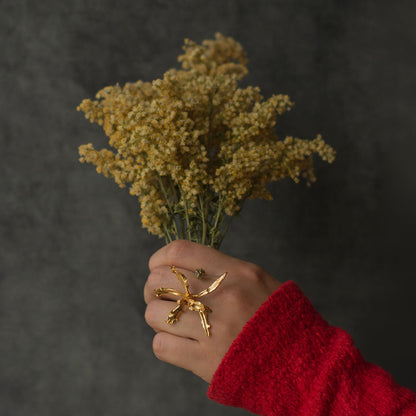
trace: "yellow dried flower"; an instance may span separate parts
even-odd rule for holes
[[[90,121],[102,126],[114,151],[103,149],[97,152],[91,143],[79,147],[80,161],[95,164],[97,172],[113,178],[120,187],[129,186],[131,194],[138,197],[141,208],[142,225],[150,232],[167,239],[185,238],[218,248],[226,231],[223,227],[239,212],[244,201],[253,198],[273,199],[266,187],[266,183],[290,176],[296,183],[304,176],[308,184],[315,181],[312,156],[316,154],[330,163],[334,160],[335,152],[319,135],[311,141],[290,137],[279,140],[274,130],[277,117],[292,109],[294,104],[287,95],[278,94],[264,100],[258,87],[239,88],[238,82],[248,73],[246,55],[241,45],[233,39],[217,33],[215,39],[203,41],[200,45],[188,39],[184,40],[184,53],[177,58],[183,69],[170,69],[160,78],[150,83],[141,81],[106,87],[97,93],[95,100],[85,99],[78,107]]]

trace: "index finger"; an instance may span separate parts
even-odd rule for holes
[[[203,268],[209,274],[215,275],[224,273],[226,271],[230,271],[230,267],[242,263],[242,261],[224,254],[214,248],[186,240],[176,240],[163,247],[153,254],[149,260],[149,267],[150,271],[159,266],[172,266],[172,265],[190,270],[194,270],[197,268]]]

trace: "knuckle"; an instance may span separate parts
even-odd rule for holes
[[[160,359],[163,357],[163,352],[165,349],[165,338],[163,333],[157,333],[154,337],[153,339],[152,348],[155,356]]]
[[[145,301],[146,305],[148,302],[150,292],[151,288],[150,290],[149,282],[147,280],[146,282],[143,289],[143,297]]]
[[[163,279],[163,272],[167,273],[166,272],[165,268],[161,267],[163,266],[159,266],[155,268],[150,272],[150,273],[147,280],[148,284],[151,286],[159,284]]]
[[[158,266],[158,267],[152,270],[149,274],[143,289],[144,297],[146,303],[150,303],[152,299],[155,299],[155,295],[154,290],[156,288],[164,285],[164,280],[163,276],[164,276],[163,272],[166,272],[162,266]]]
[[[167,258],[171,261],[176,259],[179,258],[183,257],[185,251],[189,249],[190,243],[189,241],[183,240],[174,240],[173,242],[169,243],[166,247]]]
[[[244,278],[254,283],[260,283],[263,281],[264,275],[264,270],[259,266],[257,264],[249,262],[245,264],[243,272],[244,276]]]
[[[147,324],[152,327],[152,325],[155,321],[155,317],[156,307],[157,306],[155,302],[150,302],[147,306],[146,308],[144,317]]]
[[[153,253],[150,257],[148,261],[148,268],[151,272],[154,267],[154,264],[156,260],[155,260],[157,257],[157,253],[159,252],[154,252],[156,253]]]

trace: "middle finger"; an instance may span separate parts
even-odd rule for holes
[[[175,335],[191,339],[198,340],[205,335],[198,312],[190,311],[186,305],[176,317],[177,319],[170,322],[168,318],[178,305],[176,302],[174,302],[163,300],[154,300],[148,304],[145,313],[145,321],[157,332],[166,332]]]

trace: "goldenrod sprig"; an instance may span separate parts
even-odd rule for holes
[[[297,183],[302,176],[310,184],[316,180],[313,167],[314,153],[330,163],[335,159],[335,150],[325,143],[320,134],[310,141],[292,137],[278,138],[275,131],[277,117],[292,109],[294,105],[287,95],[276,94],[267,99],[262,96],[258,87],[239,88],[239,81],[248,73],[246,55],[241,45],[233,39],[217,33],[214,39],[204,40],[200,45],[186,38],[183,54],[177,57],[183,68],[167,70],[163,77],[152,82],[137,82],[105,87],[97,93],[95,100],[85,99],[78,107],[90,121],[102,126],[113,150],[104,149],[96,151],[91,143],[79,147],[80,161],[95,164],[97,172],[113,178],[120,187],[129,186],[131,194],[138,197],[141,209],[140,213],[143,225],[150,232],[171,241],[178,238],[185,238],[218,248],[232,220],[240,211],[244,200],[256,198],[273,199],[266,187],[267,183],[289,176]]]

